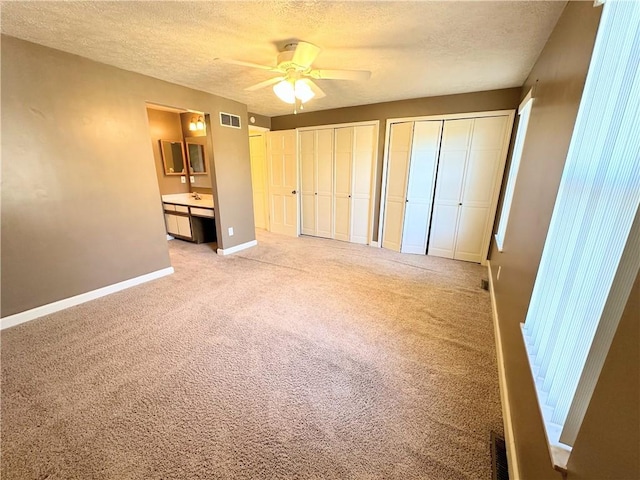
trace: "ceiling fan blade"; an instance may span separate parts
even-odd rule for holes
[[[371,71],[357,70],[338,70],[320,69],[310,70],[309,75],[315,79],[327,79],[348,80],[361,81],[368,80],[371,75]]]
[[[317,57],[321,50],[320,48],[310,43],[301,41],[298,43],[291,61],[300,67],[309,68]]]
[[[268,86],[272,85],[281,81],[285,79],[286,78],[281,76],[279,77],[275,77],[246,88],[245,87],[245,91],[255,91]]]
[[[275,67],[258,64],[250,62],[241,61],[227,58],[217,57],[219,58],[214,58],[214,61],[219,61],[224,63],[255,68],[272,71],[278,71]]]
[[[314,94],[314,99],[317,99],[322,98],[326,96],[325,92],[319,87],[311,80],[307,78],[301,80],[308,84]]]

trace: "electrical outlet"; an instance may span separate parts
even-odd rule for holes
[[[229,227],[228,230],[228,232],[229,236],[233,236],[234,234],[234,232],[233,227]]]
[[[499,280],[500,279],[501,267],[500,265],[498,268],[498,270],[496,280]]]
[[[179,177],[181,178],[181,182],[182,184],[186,184],[186,177],[184,176]]]
[[[190,181],[192,184],[195,183],[195,178],[194,176],[190,176]]]

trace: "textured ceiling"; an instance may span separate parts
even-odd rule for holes
[[[246,93],[244,88],[276,75],[267,71],[213,61],[218,56],[275,66],[278,49],[291,40],[298,39],[316,44],[323,49],[313,66],[317,68],[354,69],[371,70],[371,79],[363,82],[324,80],[316,81],[328,96],[307,102],[305,110],[310,111],[404,99],[521,86],[565,6],[565,1],[469,1],[362,2],[358,1],[269,1],[135,2],[1,2],[2,33],[168,81],[227,97],[247,104],[250,111],[271,116],[291,113],[292,107],[277,99],[270,88]]]

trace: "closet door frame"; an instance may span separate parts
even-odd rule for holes
[[[265,154],[263,169],[264,167],[264,177],[263,186],[264,190],[263,197],[265,222],[265,230],[270,232],[270,207],[269,203],[270,199],[269,192],[269,176],[268,165],[269,161],[268,156],[268,147],[267,134],[270,130],[269,128],[250,125],[248,128],[249,132],[249,137],[256,136],[261,136],[264,143],[264,156]],[[253,164],[251,165],[252,181],[252,187],[253,185]],[[254,216],[255,218],[255,211]]]
[[[380,206],[378,228],[378,241],[376,245],[380,248],[382,247],[382,238],[385,215],[385,209],[387,182],[387,176],[389,160],[390,137],[391,125],[395,123],[412,122],[438,120],[455,120],[487,117],[504,116],[508,116],[508,127],[506,130],[501,153],[501,157],[499,169],[501,179],[503,175],[516,111],[515,109],[503,110],[460,113],[412,117],[392,118],[386,120],[384,151],[383,155],[382,178],[380,200]],[[490,218],[494,218],[495,224],[495,217],[502,181],[497,181],[492,197],[490,208]],[[491,232],[488,232],[484,241],[482,252],[485,252],[482,259],[481,264],[486,265],[487,260],[489,243],[491,239]],[[493,223],[488,228],[493,229]]]
[[[369,217],[368,240],[368,244],[374,246],[378,245],[372,241],[373,235],[373,229],[375,212],[376,180],[378,172],[378,164],[377,159],[379,140],[379,132],[380,120],[370,120],[372,121],[353,122],[334,124],[317,125],[306,127],[302,127],[296,128],[296,137],[299,138],[300,132],[311,130],[328,129],[333,129],[351,127],[366,126],[370,125],[374,126],[374,147],[372,161],[372,169],[370,186],[371,192],[369,203]],[[298,163],[300,158],[298,151]],[[300,164],[298,170],[300,173]],[[300,177],[298,182],[300,185]]]

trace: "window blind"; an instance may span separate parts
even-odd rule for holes
[[[637,218],[640,202],[640,2],[614,1],[605,4],[579,111],[523,331],[526,345],[550,444],[572,446],[578,430],[640,264]]]

